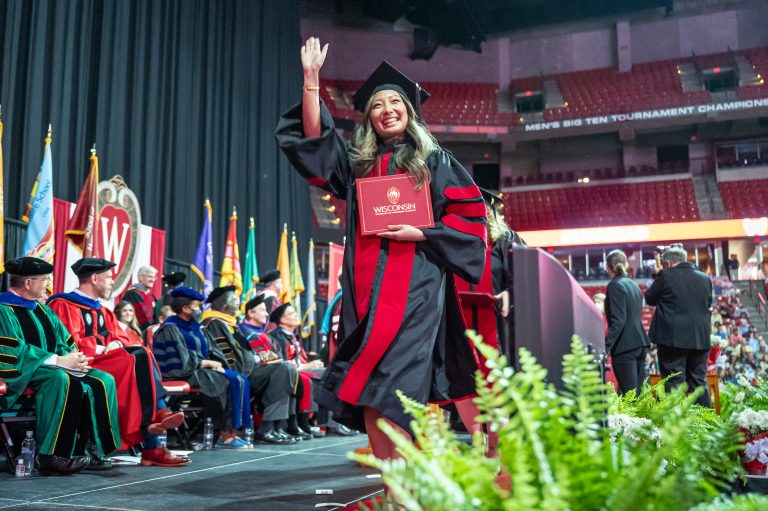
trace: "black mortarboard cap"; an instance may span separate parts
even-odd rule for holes
[[[420,115],[420,110],[421,104],[429,98],[430,94],[386,61],[383,61],[378,67],[360,87],[353,97],[354,108],[360,111],[364,111],[366,104],[373,95],[382,90],[394,90],[405,96],[412,104],[417,114]]]
[[[23,276],[29,276],[46,275],[53,272],[53,265],[41,259],[33,257],[26,256],[6,262],[5,268],[6,272],[12,275]]]
[[[170,295],[173,298],[185,298],[190,300],[203,301],[206,299],[202,294],[195,290],[191,288],[184,286],[180,286],[171,290]]]
[[[265,295],[261,294],[255,297],[247,302],[245,306],[245,312],[251,310],[261,304],[265,302]]]
[[[272,323],[279,324],[280,320],[283,316],[290,305],[291,307],[291,302],[280,305],[272,312],[269,317],[269,321]]]
[[[94,274],[101,273],[115,267],[116,263],[100,258],[82,258],[74,263],[71,268],[78,278],[84,278]]]
[[[483,197],[484,202],[490,206],[494,209],[500,208],[503,204],[503,199],[500,193],[493,192],[485,188],[479,187]]]
[[[220,297],[228,292],[232,292],[236,291],[236,286],[232,285],[227,286],[219,287],[211,291],[206,300],[206,303],[212,303]]]
[[[187,276],[187,274],[183,272],[170,272],[172,273],[165,274],[162,278],[163,281],[170,286],[175,286],[180,284],[184,282]]]
[[[259,281],[259,285],[263,287],[270,284],[275,281],[281,278],[280,272],[276,269],[269,271],[260,277]]]

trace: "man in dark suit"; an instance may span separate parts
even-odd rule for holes
[[[608,323],[606,338],[606,352],[612,356],[612,365],[619,387],[620,393],[624,394],[633,389],[639,395],[646,377],[645,360],[650,343],[642,323],[642,313],[643,301],[641,289],[628,275],[628,262],[626,254],[620,250],[614,250],[606,257],[606,269],[612,281],[608,284],[604,310]]]
[[[706,374],[708,354],[710,349],[710,308],[712,301],[712,283],[708,276],[687,262],[687,252],[679,245],[673,245],[662,254],[662,263],[664,267],[645,294],[647,305],[657,306],[649,332],[652,341],[657,344],[660,370],[663,377],[676,373],[666,384],[669,389],[686,382],[690,391],[703,386],[704,392],[696,402],[709,407],[709,397],[706,385]]]

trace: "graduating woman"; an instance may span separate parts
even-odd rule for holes
[[[475,351],[463,336],[463,322],[454,288],[453,274],[477,284],[484,268],[486,239],[485,210],[480,191],[460,164],[442,149],[419,118],[420,103],[429,97],[428,93],[384,61],[354,96],[354,106],[364,114],[351,146],[337,134],[330,113],[319,99],[319,72],[329,47],[310,37],[300,51],[304,73],[304,93],[302,103],[285,113],[275,133],[280,146],[299,173],[314,185],[347,201],[347,238],[342,275],[344,294],[342,305],[338,350],[314,392],[317,403],[333,411],[337,421],[356,429],[367,430],[375,456],[384,459],[398,456],[392,444],[375,423],[382,417],[392,425],[408,431],[409,421],[396,394],[397,389],[416,401],[448,402],[474,394]],[[398,174],[409,175],[417,188],[428,187],[435,227],[423,228],[398,224],[377,235],[363,235],[359,225],[355,180],[364,177],[390,176]]]

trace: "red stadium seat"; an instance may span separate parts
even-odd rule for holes
[[[680,180],[586,186],[573,186],[554,189],[505,192],[505,217],[512,228],[519,231],[553,229],[571,227],[591,227],[605,225],[623,225],[639,223],[660,223],[672,221],[694,221],[700,219],[692,182],[689,178]]]

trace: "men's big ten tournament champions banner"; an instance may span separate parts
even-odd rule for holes
[[[117,264],[113,271],[114,285],[112,296],[117,297],[136,280],[136,273],[141,266],[149,265],[157,269],[162,276],[166,235],[165,231],[141,224],[141,215],[139,203],[135,195],[128,187],[121,176],[115,176],[109,180],[100,182],[98,186],[98,196],[100,216],[99,239],[95,242],[100,244],[102,257]],[[77,286],[78,281],[70,266],[82,257],[80,250],[63,236],[76,205],[68,202],[56,199],[55,212],[56,238],[55,243],[56,257],[54,285],[54,292],[69,292]],[[155,296],[162,296],[162,281],[158,278],[152,291]],[[65,254],[65,259],[59,256]]]

